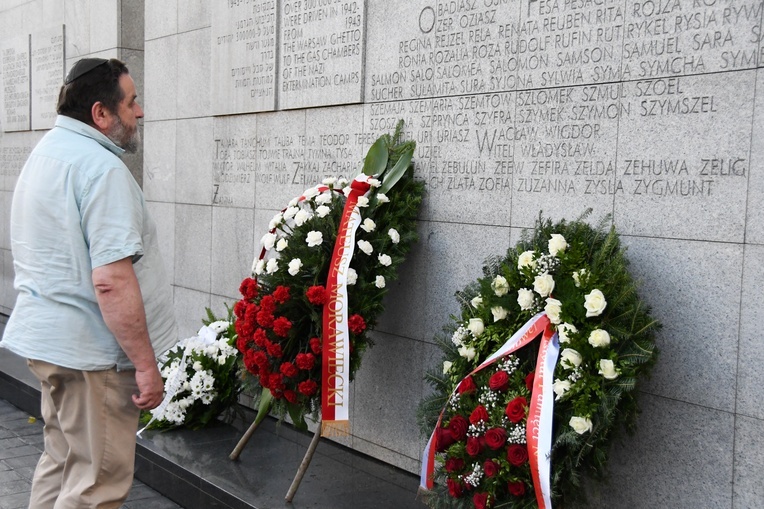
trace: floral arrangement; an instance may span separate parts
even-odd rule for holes
[[[235,403],[241,390],[238,362],[239,355],[233,343],[234,327],[232,320],[216,320],[208,310],[210,320],[207,325],[201,327],[196,336],[184,339],[159,358],[160,372],[165,382],[165,400],[156,408],[143,414],[141,419],[146,429],[169,429],[183,426],[192,429],[202,428],[212,422]]]
[[[648,373],[658,354],[652,338],[659,325],[638,298],[636,285],[627,271],[627,260],[614,228],[606,230],[604,221],[595,229],[580,220],[555,223],[539,218],[532,237],[526,231],[521,242],[502,259],[488,260],[483,277],[458,294],[462,312],[446,330],[448,334],[438,339],[445,356],[441,367],[426,376],[436,391],[420,404],[420,422],[426,431],[435,430],[433,435],[436,460],[433,477],[436,483],[427,501],[431,507],[487,508],[498,507],[534,508],[545,505],[530,465],[532,450],[528,443],[529,410],[538,366],[539,342],[533,342],[493,360],[488,358],[533,317],[546,315],[548,331],[556,333],[559,346],[559,360],[553,370],[553,413],[551,418],[550,501],[560,506],[582,497],[581,476],[585,473],[596,478],[605,475],[609,445],[619,430],[633,431],[637,411],[636,390],[638,377]]]
[[[309,414],[316,418],[321,401],[323,338],[322,313],[331,293],[327,283],[333,251],[345,204],[355,182],[340,178],[326,178],[322,185],[311,188],[292,200],[284,211],[277,213],[269,224],[269,232],[261,240],[263,251],[252,266],[253,277],[244,279],[240,287],[242,299],[234,305],[237,349],[241,352],[245,369],[262,389],[260,409],[270,407],[280,418],[288,414],[299,428],[305,426],[304,417]],[[402,123],[393,136],[384,135],[371,148],[366,158],[362,175],[371,189],[356,202],[362,218],[355,237],[355,251],[347,271],[347,319],[350,347],[350,379],[360,365],[362,354],[372,343],[369,334],[383,308],[382,299],[416,237],[415,220],[422,198],[423,184],[413,179],[412,157],[415,142],[400,142]]]

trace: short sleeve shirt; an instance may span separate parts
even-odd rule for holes
[[[148,212],[142,192],[120,157],[124,151],[94,128],[68,117],[59,116],[53,129],[47,133],[34,149],[21,172],[14,194],[11,212],[11,244],[14,262],[17,301],[0,345],[22,356],[76,369],[95,370],[113,367],[128,368],[131,364],[104,322],[96,299],[91,273],[94,268],[130,257],[141,288],[151,341],[158,356],[177,341],[176,327],[172,306],[172,295],[159,251],[156,227]]]

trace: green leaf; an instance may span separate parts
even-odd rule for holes
[[[363,173],[370,176],[381,175],[385,170],[388,160],[388,147],[386,138],[383,136],[378,139],[371,147],[368,152],[364,162]]]
[[[259,406],[258,408],[258,412],[255,419],[254,424],[256,426],[267,416],[273,397],[270,390],[264,389],[261,393]]]
[[[295,427],[299,430],[303,431],[307,430],[307,423],[305,422],[303,408],[299,405],[293,404],[289,404],[288,407],[289,414],[292,420]]]
[[[408,150],[401,155],[394,167],[389,170],[386,174],[379,192],[386,193],[398,182],[408,168],[414,153],[414,147],[412,146],[410,150]]]

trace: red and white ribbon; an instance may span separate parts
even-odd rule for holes
[[[332,255],[326,285],[329,298],[323,309],[322,376],[322,393],[321,397],[322,411],[322,436],[343,435],[349,434],[350,364],[350,340],[348,326],[347,276],[355,247],[355,234],[362,220],[358,205],[358,197],[366,194],[370,188],[367,175],[361,175],[350,183],[351,190],[347,197]]]
[[[546,313],[539,313],[530,319],[497,350],[467,376],[471,376],[493,364],[498,360],[522,348],[541,335],[541,339],[526,429],[526,436],[529,452],[529,459],[537,501],[540,509],[551,509],[550,490],[550,458],[552,431],[553,399],[553,376],[559,351],[556,333]],[[432,490],[435,461],[435,434],[442,421],[444,409],[441,413],[435,428],[424,450],[420,478],[420,489]],[[455,393],[460,384],[457,384],[451,396]]]

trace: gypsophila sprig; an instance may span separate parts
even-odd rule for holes
[[[447,329],[447,336],[437,338],[449,370],[435,370],[426,375],[436,392],[420,404],[420,422],[426,434],[435,429],[435,446],[439,460],[435,472],[436,485],[429,502],[432,507],[537,507],[535,489],[528,462],[526,424],[539,343],[533,342],[486,368],[470,374],[537,313],[544,312],[557,332],[560,351],[552,382],[554,399],[551,467],[553,505],[567,505],[583,496],[579,480],[584,471],[597,477],[604,474],[610,442],[621,427],[633,431],[637,409],[635,382],[648,373],[657,356],[653,336],[659,326],[639,298],[636,285],[627,271],[628,263],[615,230],[602,224],[594,229],[582,219],[553,223],[540,217],[532,234],[524,234],[522,241],[501,260],[490,260],[484,268],[484,276],[458,294],[462,312]],[[440,409],[444,408],[440,426],[436,426]]]

